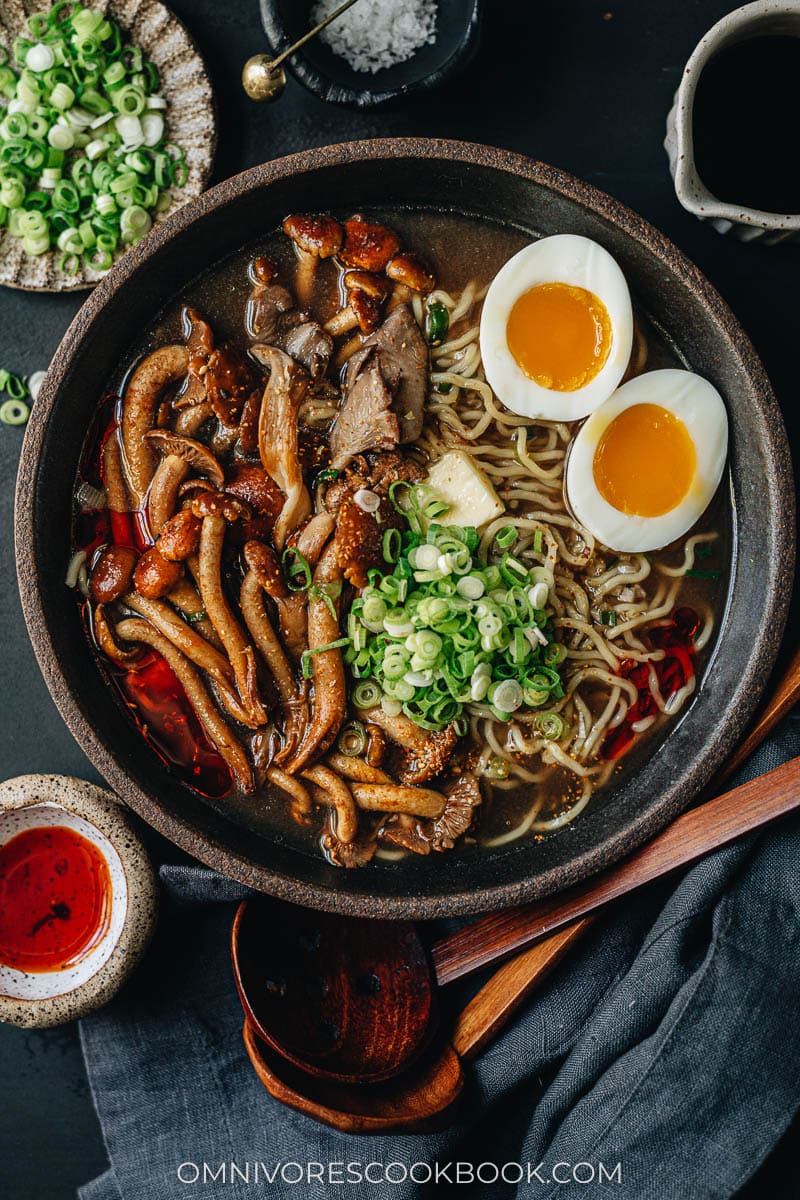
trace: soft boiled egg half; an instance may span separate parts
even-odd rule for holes
[[[588,417],[571,444],[566,471],[566,488],[569,505],[576,519],[609,549],[622,552],[643,552],[659,549],[685,534],[697,521],[710,502],[720,482],[727,454],[728,426],[724,404],[714,385],[690,371],[662,368],[642,375],[621,386],[610,399]]]
[[[496,275],[485,297],[481,318],[480,345],[487,380],[501,402],[512,412],[530,418],[570,422],[585,417],[607,399],[619,385],[629,362],[633,335],[632,305],[624,275],[612,256],[599,244],[583,236],[565,234],[542,238],[515,254]]]

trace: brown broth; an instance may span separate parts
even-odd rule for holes
[[[253,242],[197,278],[182,294],[168,303],[132,349],[117,378],[109,381],[111,391],[120,395],[129,372],[140,358],[157,346],[182,338],[181,307],[189,303],[209,319],[218,342],[227,341],[243,353],[249,344],[244,331],[244,311],[251,285],[247,268],[256,256],[267,254],[279,263],[282,279],[291,280],[294,258],[290,244],[280,233],[273,233]],[[368,213],[398,230],[404,244],[432,262],[439,286],[452,293],[460,291],[473,278],[486,285],[509,258],[531,240],[527,233],[452,213],[401,211]],[[288,814],[288,799],[281,793],[245,795],[233,788],[222,797],[214,787],[203,788],[205,801],[250,831],[319,855],[320,822],[315,820],[310,828],[299,827]],[[511,791],[492,787],[482,808],[477,838],[462,839],[461,852],[516,827],[529,809],[533,794],[545,787],[547,794],[542,816],[556,815],[574,799],[574,781],[562,768],[552,767],[546,784],[522,786]],[[732,517],[724,486],[693,532],[715,530],[721,535],[714,544],[713,555],[701,564],[719,572],[719,580],[685,579],[679,594],[678,605],[711,604],[718,625],[727,589]],[[689,366],[658,325],[636,306],[636,315],[648,342],[647,369]],[[661,720],[651,730],[637,736],[633,747],[620,760],[611,781],[629,777],[657,748],[673,722]],[[340,305],[339,277],[332,261],[320,264],[312,308],[316,317],[326,321]],[[102,667],[122,704],[131,699],[120,674],[103,661]],[[701,680],[715,641],[716,630],[709,644],[697,657],[696,669]],[[100,482],[89,451],[83,474],[92,484]],[[163,745],[157,749],[168,764],[170,757]],[[86,545],[76,529],[76,545]],[[178,776],[188,781],[190,772],[185,769]],[[680,559],[674,550],[669,561]],[[202,756],[210,747],[201,745]]]

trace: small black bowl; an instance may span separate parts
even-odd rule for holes
[[[329,46],[316,36],[287,60],[286,65],[301,83],[323,100],[338,104],[362,108],[373,107],[412,93],[433,88],[467,64],[477,50],[482,8],[481,0],[439,0],[435,41],[423,47],[407,60],[372,74],[353,70],[345,59],[333,53]],[[273,53],[277,55],[309,31],[313,0],[261,0],[262,21]]]

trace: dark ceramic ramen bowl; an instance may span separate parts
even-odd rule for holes
[[[255,168],[210,190],[155,230],[111,271],[77,315],[56,354],[27,431],[18,482],[16,528],[19,579],[27,624],[43,673],[65,721],[93,763],[124,800],[156,829],[207,864],[256,888],[307,905],[356,915],[421,918],[493,909],[555,892],[612,864],[653,836],[692,801],[733,747],[752,715],[779,648],[793,573],[794,517],[792,474],[781,416],[761,364],[731,313],[702,275],[657,231],[609,197],[548,166],[510,153],[459,143],[397,140],[362,142],[310,151]],[[84,439],[97,404],[141,331],[167,301],[179,295],[198,273],[274,227],[288,211],[318,207],[321,200],[334,211],[370,207],[449,208],[539,234],[571,231],[597,239],[618,259],[642,308],[655,319],[692,368],[713,381],[727,401],[731,427],[730,487],[733,528],[730,582],[716,642],[700,688],[651,753],[567,827],[541,841],[524,839],[493,850],[428,856],[347,871],[331,867],[320,854],[250,831],[220,803],[212,806],[175,779],[115,701],[93,657],[74,598],[63,583],[70,550],[72,496]]]

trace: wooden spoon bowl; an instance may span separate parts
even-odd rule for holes
[[[310,1076],[273,1052],[259,1037],[250,1022],[246,1020],[243,1033],[245,1048],[258,1077],[269,1093],[282,1103],[329,1126],[352,1134],[421,1132],[446,1127],[463,1086],[464,1078],[459,1057],[448,1044],[438,1053],[433,1050],[425,1054],[410,1070],[387,1082],[367,1084],[350,1084]]]
[[[337,917],[259,896],[244,901],[238,909],[232,931],[232,957],[237,988],[249,1024],[260,1040],[290,1063],[314,1076],[346,1083],[371,1084],[394,1075],[418,1059],[428,1044],[436,1025],[434,980],[428,956],[412,924]]]

